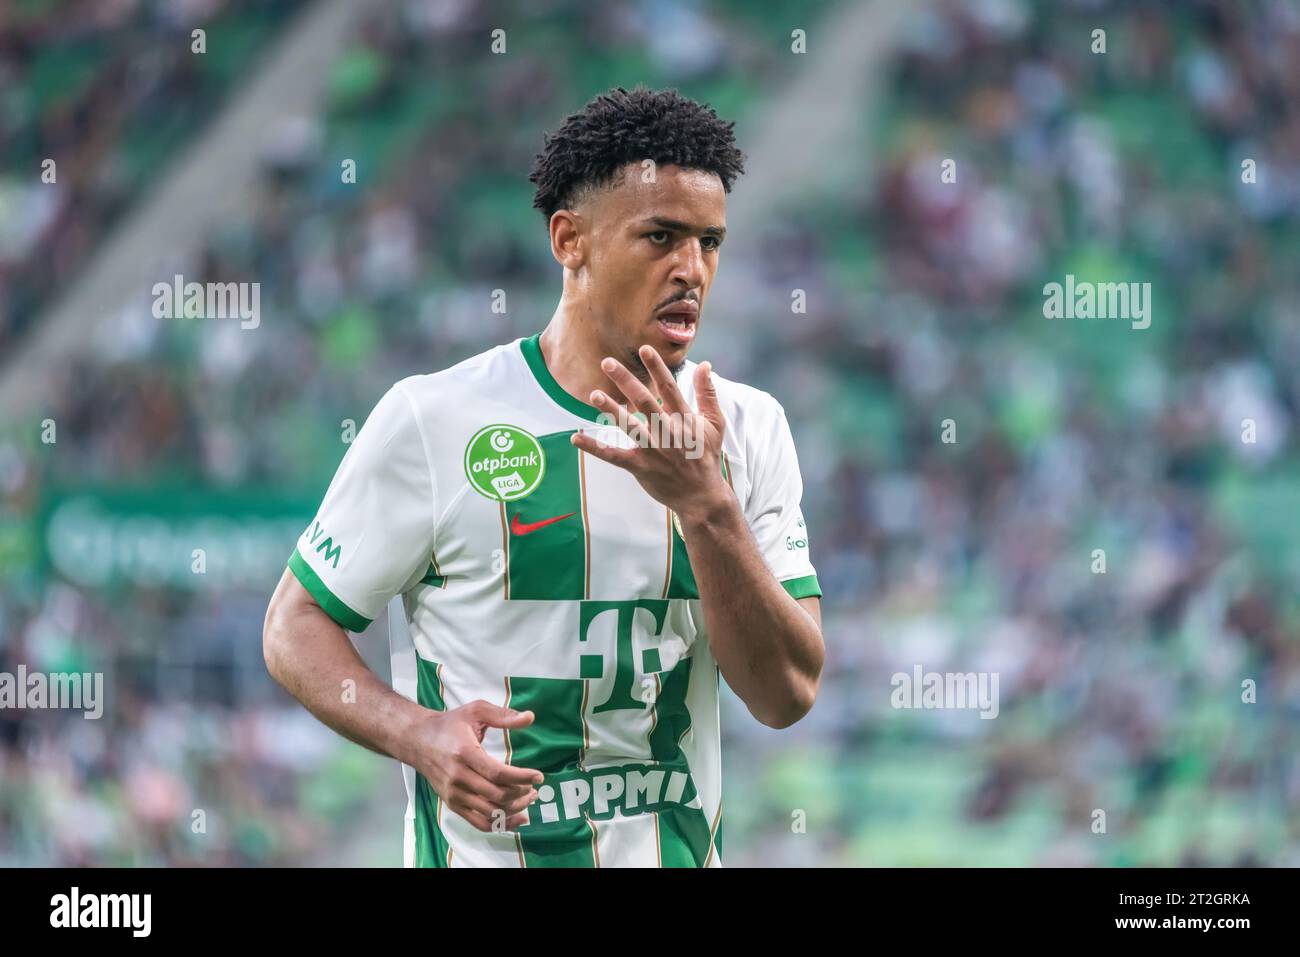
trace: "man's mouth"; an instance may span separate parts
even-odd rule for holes
[[[695,336],[699,308],[698,303],[691,300],[684,300],[673,304],[660,311],[656,316],[657,324],[667,339],[675,343],[686,344],[692,341]]]

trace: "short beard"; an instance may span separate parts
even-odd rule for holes
[[[625,365],[640,382],[647,383],[652,380],[650,373],[640,356],[638,348],[631,348],[629,352],[629,357]],[[674,366],[667,366],[675,381],[685,364],[684,360]]]

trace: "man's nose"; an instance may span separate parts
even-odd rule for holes
[[[681,283],[687,288],[695,288],[703,285],[705,274],[702,244],[698,238],[692,237],[679,246],[672,279]]]

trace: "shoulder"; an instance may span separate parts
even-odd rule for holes
[[[435,431],[435,425],[443,423],[468,409],[480,407],[488,397],[498,397],[510,390],[511,383],[519,381],[519,369],[522,359],[517,341],[497,346],[434,373],[412,375],[397,381],[379,398],[366,419],[366,425],[373,434],[382,434],[381,443],[386,446],[399,439],[418,433],[427,450]]]
[[[771,393],[750,385],[721,375],[714,366],[712,377],[717,392],[719,405],[726,421],[728,431],[747,440],[768,435],[785,417],[784,407]],[[679,383],[689,384],[688,398],[695,406],[694,377],[698,363],[687,360],[679,376]]]
[[[440,402],[469,396],[498,389],[511,382],[518,373],[522,360],[518,339],[509,343],[501,344],[437,372],[410,376],[396,382],[391,391],[405,395],[416,407],[422,407],[431,402]]]

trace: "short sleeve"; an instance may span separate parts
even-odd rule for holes
[[[364,631],[394,595],[401,593],[423,574],[431,561],[436,520],[436,487],[416,410],[399,382],[379,401],[346,453],[326,493],[318,512],[303,534],[288,564],[291,570],[324,611],[341,626],[353,632]]]
[[[801,510],[802,482],[793,439],[784,410],[776,401],[772,400],[775,410],[768,423],[754,439],[750,453],[753,479],[745,510],[746,517],[767,565],[789,594],[796,598],[813,597],[822,594],[810,556],[808,531]]]

